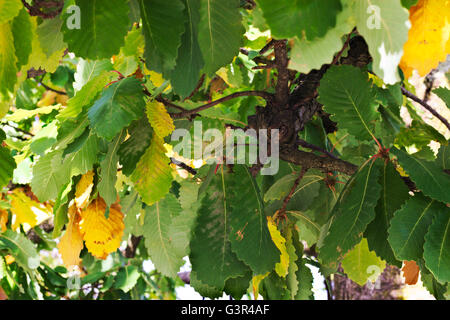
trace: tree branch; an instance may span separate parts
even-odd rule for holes
[[[318,156],[312,153],[301,151],[294,148],[289,148],[291,149],[280,150],[280,158],[285,161],[304,167],[320,169],[327,171],[336,171],[344,173],[348,175],[353,175],[357,171],[358,167],[353,164],[343,160],[324,157]]]
[[[179,113],[172,113],[170,114],[173,119],[179,119],[184,118],[190,116],[219,104],[235,98],[247,96],[259,96],[267,100],[272,100],[273,97],[272,94],[262,91],[243,91],[241,92],[236,92],[227,96],[223,97],[219,99],[190,110],[185,110]],[[177,105],[172,104],[168,106],[175,107]],[[177,106],[178,108],[182,107]],[[164,103],[166,102],[161,102]]]
[[[288,106],[289,96],[289,81],[288,60],[287,51],[286,40],[277,40],[274,42],[275,60],[275,65],[278,71],[278,78],[277,80],[275,97],[276,103],[279,108],[283,108]]]
[[[401,87],[402,94],[409,98],[410,99],[420,104],[437,118],[450,130],[450,123],[427,103],[416,96],[403,87]]]

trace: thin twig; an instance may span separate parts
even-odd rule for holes
[[[205,74],[202,74],[201,78],[200,78],[198,83],[194,90],[192,91],[190,95],[183,100],[183,101],[188,100],[189,100],[196,94],[203,84],[205,79]]]
[[[301,139],[297,139],[297,143],[303,147],[320,152],[334,159],[338,159],[336,156],[326,150],[319,147],[315,145],[311,144],[306,141]]]
[[[268,50],[274,46],[275,42],[274,38],[273,40],[272,38],[259,52],[260,55],[264,55]]]
[[[343,47],[338,53],[335,57],[331,64],[332,65],[338,64],[337,63],[341,57],[343,53],[349,45],[350,44],[351,36],[356,29],[356,28],[352,30],[353,31],[349,33]]]
[[[236,92],[234,93],[211,102],[190,110],[185,110],[179,113],[172,113],[170,114],[173,119],[179,119],[184,118],[190,116],[219,104],[235,98],[247,96],[259,96],[267,100],[273,99],[272,94],[262,91],[243,91],[241,92]],[[171,103],[173,108],[175,105]],[[182,107],[177,107],[180,108]]]
[[[288,195],[284,199],[282,208],[278,211],[278,214],[281,215],[285,213],[286,209],[287,206],[292,197],[300,182],[303,177],[308,170],[310,168],[303,166],[301,170],[299,175],[295,181]]]
[[[403,87],[401,89],[403,95],[420,104],[437,118],[450,130],[450,124],[447,119],[446,119],[435,110],[427,103],[422,100],[413,94]]]
[[[67,95],[67,93],[62,91],[57,90],[50,87],[41,82],[39,82],[41,86],[42,85],[46,90],[52,91],[58,94],[63,95]]]

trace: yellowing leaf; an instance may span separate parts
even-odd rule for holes
[[[106,208],[106,202],[100,197],[90,203],[88,207],[85,210],[81,211],[81,220],[79,224],[81,232],[87,248],[90,253],[94,256],[101,259],[105,259],[110,253],[114,252],[119,248],[124,229],[123,217],[124,216],[119,205],[114,203],[109,209],[109,215],[108,220],[105,216]]]
[[[6,210],[0,209],[0,232],[5,232],[6,230],[6,225],[8,221],[8,212]]]
[[[13,230],[17,230],[21,224],[25,224],[23,229],[27,232],[29,228],[31,228],[47,219],[51,217],[52,213],[52,210],[43,204],[29,198],[20,188],[19,188],[14,190],[10,196],[11,200],[11,211],[14,215],[12,219],[13,222],[12,227]]]
[[[87,205],[88,204],[90,195],[92,191],[94,185],[93,183],[94,171],[90,171],[88,172],[82,176],[76,187],[75,197],[75,201],[76,207],[80,209],[84,209]]]
[[[53,91],[47,90],[48,91],[44,92],[43,96],[39,102],[38,100],[37,106],[40,107],[49,106],[55,104],[57,93]]]
[[[420,76],[424,76],[437,67],[439,62],[445,61],[447,56],[450,52],[450,0],[419,0],[418,4],[410,8],[410,19],[412,26],[409,32],[408,39],[404,47],[404,54],[400,66],[408,79],[414,69],[418,70]]]
[[[417,283],[420,271],[419,267],[418,266],[415,261],[405,261],[402,269],[404,280],[405,278],[405,283],[409,285],[414,285]]]
[[[259,286],[262,280],[267,277],[270,273],[271,272],[267,272],[266,274],[261,275],[257,275],[252,278],[252,288],[254,296],[254,299],[257,300],[259,293]]]
[[[38,108],[30,110],[22,109],[18,109],[13,113],[6,116],[5,117],[6,120],[17,122],[21,121],[28,118],[33,117],[38,114],[48,114],[52,112],[53,110],[57,110],[61,108],[61,104],[56,104],[58,105],[53,105],[45,106]]]
[[[68,210],[69,220],[66,226],[66,230],[64,234],[61,238],[57,246],[59,253],[60,253],[65,266],[69,269],[80,264],[80,260],[79,256],[81,251],[83,248],[83,240],[82,235],[79,229],[79,225],[80,217],[75,206],[76,205],[71,205]]]
[[[145,66],[144,68],[144,72],[145,74],[150,76],[150,80],[154,86],[158,88],[164,84],[165,80],[161,74],[154,71],[148,70]],[[170,90],[171,86],[169,85],[165,88],[163,92]]]
[[[165,154],[166,152],[163,139],[157,135],[154,135],[151,144],[139,161],[134,171],[131,176],[131,179],[134,184],[135,188],[141,196],[143,200],[147,205],[151,205],[163,198],[169,191],[173,179],[172,174],[172,170],[169,164],[170,160]]]
[[[272,239],[274,243],[281,253],[280,258],[280,262],[275,265],[275,270],[277,274],[281,277],[285,277],[288,273],[289,263],[289,255],[287,251],[286,243],[286,239],[282,236],[277,227],[275,223],[271,217],[267,217],[268,223],[268,228]]]
[[[146,108],[147,116],[151,125],[155,131],[156,134],[161,137],[164,137],[172,133],[173,130],[175,129],[172,118],[171,118],[163,104],[157,101],[148,101]]]
[[[367,239],[363,238],[361,242],[355,246],[352,250],[347,253],[341,263],[342,267],[349,278],[361,286],[365,285],[369,279],[373,284],[381,273],[382,273],[386,266],[386,262],[380,259],[374,252],[369,250]]]

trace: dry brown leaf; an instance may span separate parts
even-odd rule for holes
[[[415,261],[405,261],[402,269],[403,273],[403,276],[405,280],[405,283],[409,285],[414,285],[417,283],[420,271],[419,267],[418,266]]]

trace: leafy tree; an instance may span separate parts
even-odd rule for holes
[[[360,285],[376,279],[386,266],[404,266],[408,283],[415,282],[419,269],[425,286],[437,299],[449,298],[450,264],[450,166],[448,109],[440,112],[416,95],[408,80],[415,69],[422,77],[438,66],[450,51],[445,32],[450,2],[443,0],[279,0],[123,0],[95,1],[0,0],[0,260],[0,297],[12,299],[114,299],[175,298],[174,288],[188,282],[203,296],[213,298],[228,294],[237,299],[250,292],[268,299],[313,299],[311,265],[317,266],[325,277],[343,273]],[[241,139],[222,152],[227,161],[224,165],[201,157],[211,142],[201,133],[213,128],[221,140],[240,129]],[[254,162],[255,151],[279,151],[278,169],[267,175],[270,164],[260,157]],[[195,147],[192,153],[181,154],[180,141],[173,137],[181,131]],[[449,107],[449,89],[438,88],[434,91]],[[420,117],[425,110],[437,119],[433,128]],[[188,256],[193,270],[179,273]],[[156,269],[144,272],[143,262],[150,260]],[[264,129],[269,130],[266,143],[261,137]],[[241,134],[255,132],[258,139]],[[412,121],[403,121],[406,112]]]

